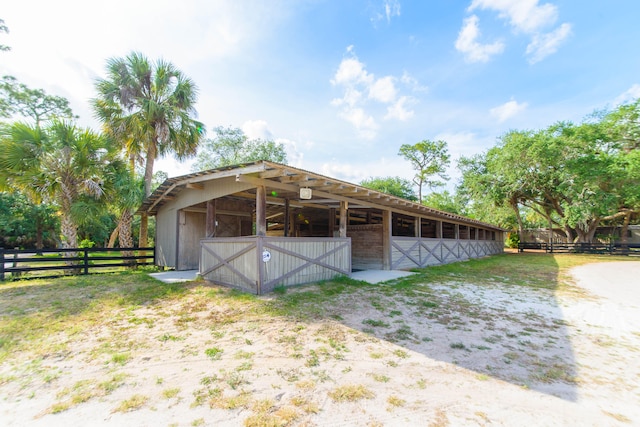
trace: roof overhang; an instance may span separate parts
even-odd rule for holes
[[[235,177],[235,181],[249,184],[255,188],[264,186],[269,196],[267,202],[276,203],[286,200],[301,206],[315,207],[327,209],[339,207],[340,202],[347,202],[349,208],[374,208],[414,216],[443,220],[464,225],[475,226],[498,231],[507,231],[500,227],[433,208],[361,186],[289,166],[267,161],[259,161],[203,171],[167,179],[146,199],[135,214],[155,215],[163,204],[177,197],[180,192],[187,188],[195,189],[202,188],[204,183],[223,178]],[[311,199],[301,198],[301,189],[311,189]]]

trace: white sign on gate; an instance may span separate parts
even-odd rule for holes
[[[265,249],[264,251],[263,249],[262,256],[263,262],[267,262],[270,261],[271,258],[271,254],[269,250]]]

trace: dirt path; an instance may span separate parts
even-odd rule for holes
[[[319,318],[305,321],[276,316],[255,317],[250,306],[230,305],[222,299],[210,299],[211,287],[197,286],[178,301],[114,313],[102,324],[83,331],[65,347],[66,351],[36,362],[27,359],[0,365],[0,424],[10,426],[257,426],[261,425],[340,426],[457,426],[476,425],[611,426],[640,425],[640,291],[640,262],[589,264],[572,270],[578,292],[525,288],[503,282],[480,286],[468,283],[417,285],[406,292],[382,286],[342,296]],[[308,286],[292,292],[308,292]]]

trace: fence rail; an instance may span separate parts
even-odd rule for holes
[[[24,273],[44,271],[49,274],[38,274],[37,277],[54,277],[64,275],[80,274],[87,275],[91,269],[122,267],[130,267],[134,265],[149,265],[154,263],[155,255],[155,247],[147,248],[78,248],[27,250],[0,248],[0,281],[5,280],[8,273],[12,278],[19,277]]]
[[[547,253],[578,253],[599,254],[622,255],[635,255],[640,256],[640,244],[636,243],[631,243],[627,244],[617,243],[604,244],[598,243],[557,243],[527,242],[519,242],[517,251],[522,252],[526,250],[543,250]]]

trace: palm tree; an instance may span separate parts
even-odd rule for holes
[[[125,162],[112,164],[111,170],[109,174],[107,186],[108,186],[107,193],[113,195],[110,199],[109,206],[110,210],[118,215],[119,219],[118,224],[114,230],[109,240],[108,247],[114,247],[116,238],[118,238],[120,248],[130,248],[134,247],[132,232],[133,213],[143,200],[144,196],[144,186],[142,180],[135,177],[132,171]],[[123,252],[123,256],[129,256],[132,252]]]
[[[105,131],[114,137],[125,151],[132,163],[144,164],[145,197],[151,194],[154,162],[157,156],[172,153],[180,160],[196,154],[197,147],[204,134],[204,125],[194,119],[197,90],[195,84],[173,65],[161,59],[152,63],[142,54],[134,52],[123,58],[112,58],[107,61],[107,78],[98,80],[96,84],[98,95],[92,102],[96,117],[103,122]],[[143,214],[141,221],[139,245],[147,245],[147,217]]]
[[[89,130],[80,129],[70,122],[55,121],[45,128],[17,122],[0,130],[0,179],[15,189],[37,192],[45,200],[49,200],[58,206],[61,218],[62,248],[77,248],[78,215],[82,215],[76,207],[86,197],[100,198],[103,194],[104,173],[114,158],[115,152],[106,138]]]

